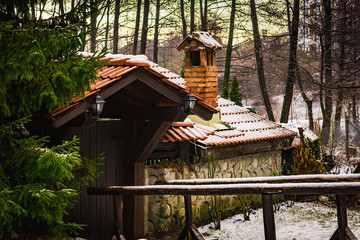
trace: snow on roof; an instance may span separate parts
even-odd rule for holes
[[[215,40],[208,32],[200,31],[198,32],[194,32],[190,35],[187,36],[180,44],[177,49],[180,50],[181,50],[186,46],[188,41],[194,40],[201,43],[202,44],[206,47],[214,50],[221,49],[222,49],[222,45]]]
[[[294,123],[281,123],[281,125],[285,128],[289,129],[297,133],[297,137],[295,137],[293,141],[291,146],[288,148],[287,149],[293,148],[299,146],[300,144],[299,128],[301,128],[305,131],[303,133],[305,138],[307,138],[313,142],[318,140],[319,138],[313,131],[303,125]]]

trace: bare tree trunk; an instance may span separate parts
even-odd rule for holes
[[[191,15],[190,28],[190,33],[194,32],[195,30],[195,21],[194,23],[195,19],[195,0],[191,0],[191,4],[190,11]]]
[[[230,21],[229,34],[228,43],[226,49],[226,53],[225,66],[224,73],[223,88],[228,88],[229,84],[230,74],[231,63],[232,47],[233,37],[234,27],[235,17],[236,5],[236,1],[234,0],[232,0],[231,10]],[[229,96],[225,96],[226,94],[223,96],[222,97],[226,98]],[[228,94],[228,89],[227,91],[225,90]]]
[[[87,29],[86,18],[87,14],[86,13],[87,10],[86,5],[88,0],[84,0],[83,10],[82,15],[82,21],[81,38],[82,44],[81,51],[85,51],[86,39],[86,31],[87,33],[86,27]],[[40,17],[41,19],[41,16]]]
[[[314,124],[313,115],[312,106],[313,100],[311,99],[307,96],[303,87],[303,84],[299,69],[298,65],[296,65],[296,78],[298,82],[299,88],[302,96],[304,100],[307,105],[308,112],[309,124],[309,128],[312,130],[314,130]]]
[[[264,72],[263,63],[262,46],[259,32],[257,16],[256,11],[255,2],[254,0],[250,0],[251,12],[251,16],[253,29],[254,41],[254,46],[257,65],[258,77],[260,88],[264,102],[264,103],[269,120],[274,121],[276,121],[275,120],[272,109],[270,100],[268,94],[266,84],[265,76]]]
[[[324,117],[325,111],[325,109],[323,95],[324,75],[324,51],[323,38],[320,34],[320,38],[321,54],[321,58],[320,75],[320,79],[319,96],[320,106],[322,114]]]
[[[356,92],[352,94],[352,117],[353,121],[357,121],[357,96]]]
[[[207,31],[207,9],[208,7],[207,0],[204,0],[204,4],[203,5],[203,0],[201,0],[199,1],[200,9],[201,25],[201,30],[203,31]]]
[[[205,31],[207,31],[208,17],[207,19],[208,11],[208,0],[204,0],[204,17],[203,15],[204,19],[204,25],[202,26],[202,30]]]
[[[287,123],[288,121],[293,93],[293,89],[296,77],[297,55],[298,30],[299,24],[299,0],[294,0],[293,12],[293,16],[291,25],[290,40],[290,53],[289,58],[288,71],[286,87],[282,109],[281,115],[280,122]]]
[[[199,0],[200,17],[201,23],[201,29],[203,32],[204,20],[203,5],[203,1],[201,0]]]
[[[291,32],[291,25],[290,10],[290,5],[289,0],[286,0],[287,14],[287,18],[288,28],[289,36]]]
[[[332,17],[331,0],[323,0],[322,5],[323,3],[324,15],[324,25],[323,29],[324,35],[324,69],[325,83],[328,87],[332,82],[332,59],[331,61],[332,53],[332,38],[331,34],[332,26]],[[332,91],[329,87],[325,91],[325,105],[323,119],[322,134],[323,144],[328,145],[330,138],[331,119],[332,113]]]
[[[339,73],[341,73],[337,76],[340,78],[344,73],[345,61],[345,41],[346,31],[342,31],[345,29],[346,25],[346,12],[345,14],[346,8],[346,2],[345,0],[341,0],[341,7],[339,16],[341,16],[340,25],[339,23],[338,28],[340,32],[339,40],[340,50],[339,69]],[[344,97],[342,89],[338,89],[337,92],[336,103],[335,118],[335,122],[333,142],[335,143],[339,139],[341,130],[340,127],[342,111]]]
[[[109,23],[110,19],[109,21],[110,15],[109,13],[110,9],[110,0],[107,0],[107,12],[106,25],[105,40],[105,48],[108,48],[108,43],[109,27]]]
[[[160,6],[160,0],[156,0],[156,11],[155,24],[154,41],[153,58],[155,63],[158,63],[158,42],[159,28],[159,24]]]
[[[114,22],[113,39],[113,53],[116,54],[118,53],[118,49],[119,35],[119,24],[120,6],[120,0],[116,0],[115,3],[115,13]]]
[[[138,37],[140,24],[141,6],[141,0],[138,0],[137,7],[136,18],[135,29],[134,36],[134,40],[132,54],[134,55],[138,54],[137,53]]]
[[[150,6],[150,2],[149,0],[145,0],[144,3],[144,10],[143,21],[142,30],[141,39],[140,54],[145,54],[146,52],[147,35],[148,31],[148,19]]]
[[[63,26],[65,25],[64,16],[65,11],[64,7],[64,3],[63,0],[58,0],[59,2],[59,9],[60,13],[61,25]]]
[[[90,3],[90,42],[90,52],[94,53],[96,50],[96,45],[97,27],[97,21],[98,13],[97,4],[98,6],[97,0],[91,0]]]
[[[71,0],[71,10],[73,11],[75,7],[75,0]]]
[[[185,15],[184,6],[184,0],[180,0],[180,8],[181,12],[182,26],[182,31],[183,39],[185,39],[187,35],[187,27]]]
[[[35,0],[31,0],[30,2],[31,14],[31,19],[34,20],[36,19],[35,3]]]

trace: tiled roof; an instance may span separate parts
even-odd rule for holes
[[[255,142],[273,139],[277,139],[293,137],[296,135],[296,132],[290,130],[281,126],[281,125],[271,121],[266,120],[265,118],[259,115],[252,113],[247,109],[236,105],[231,101],[218,97],[218,105],[220,109],[221,117],[222,121],[230,126],[230,129],[226,130],[219,130],[197,123],[193,123],[193,126],[187,126],[188,130],[192,128],[203,131],[203,134],[207,136],[204,140],[204,138],[190,139],[193,140],[197,140],[198,143],[208,146],[215,146],[237,144],[244,143]],[[174,131],[177,128],[175,123],[170,130]],[[172,141],[182,141],[187,139],[176,140],[173,136]],[[187,123],[189,123],[190,119],[186,119]]]
[[[185,122],[180,123],[176,122],[172,124],[171,128],[169,129],[165,135],[162,140],[164,142],[171,142],[197,140],[203,140],[207,138],[210,133],[213,133],[213,131],[211,132],[204,131],[203,129],[199,129],[191,120],[187,119],[186,118]]]
[[[83,96],[73,96],[73,102],[68,106],[60,107],[56,109],[51,113],[51,117],[54,117],[77,105],[80,101],[96,93],[106,86],[121,80],[122,76],[140,67],[142,67],[146,70],[156,75],[167,84],[175,88],[179,91],[183,93],[188,93],[185,89],[185,80],[178,75],[173,73],[166,69],[148,60],[145,55],[132,55],[112,54],[108,54],[101,60],[108,60],[109,64],[105,66],[99,71],[97,77],[100,79],[94,83],[96,84],[91,84],[91,91],[86,91]],[[199,100],[198,103],[213,112],[217,112],[214,108],[207,104],[201,99],[196,96]],[[79,53],[85,57],[92,54],[90,53],[83,52]]]

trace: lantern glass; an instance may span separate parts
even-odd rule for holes
[[[95,117],[100,115],[102,113],[105,101],[104,100],[100,95],[97,95],[94,102],[92,102],[92,113]]]
[[[192,94],[190,93],[186,95],[183,100],[184,102],[184,106],[182,106],[182,113],[185,115],[190,113],[190,111],[194,109],[195,104],[197,100],[197,98]]]

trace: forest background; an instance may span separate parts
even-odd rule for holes
[[[217,56],[217,65],[219,69],[219,82],[222,96],[228,99],[232,79],[239,81],[239,88],[243,98],[243,104],[251,106],[269,119],[286,123],[290,120],[298,120],[321,135],[324,145],[335,147],[340,139],[345,140],[345,116],[350,120],[354,139],[358,133],[358,97],[357,90],[359,86],[359,40],[360,22],[357,13],[360,9],[358,1],[332,0],[266,0],[262,1],[244,0],[239,1],[207,0],[140,0],[136,1],[116,0],[108,0],[68,1],[58,0],[51,5],[53,16],[59,15],[74,11],[77,7],[83,5],[83,31],[88,33],[82,50],[94,52],[107,48],[111,53],[132,54],[145,54],[152,61],[179,74],[183,61],[183,53],[175,50],[179,43],[189,34],[194,31],[207,31],[225,47]],[[49,3],[35,6],[35,17],[41,15],[40,9],[46,9]]]

